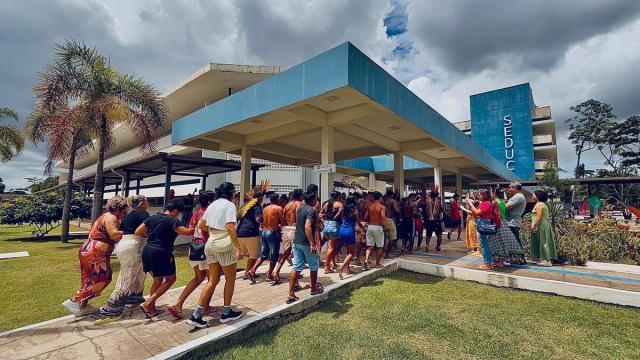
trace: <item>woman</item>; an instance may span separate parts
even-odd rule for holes
[[[494,260],[494,264],[499,267],[503,267],[505,260],[512,262],[511,258],[519,258],[525,253],[515,237],[513,233],[508,226],[499,226],[495,235],[489,235],[489,244],[491,248],[491,252]],[[492,197],[495,205],[497,206],[500,212],[500,224],[507,224],[506,215],[506,205],[502,199],[504,195],[501,189],[496,189]]]
[[[548,267],[552,266],[551,259],[557,259],[557,254],[554,240],[555,238],[549,217],[549,210],[546,204],[549,195],[543,190],[536,190],[531,198],[536,202],[532,215],[532,229],[531,248],[532,256],[536,259],[540,259],[537,265]]]
[[[189,236],[193,235],[194,229],[183,226],[180,218],[183,207],[183,202],[178,199],[166,204],[164,213],[160,213],[149,217],[136,229],[135,234],[143,237],[147,237],[147,242],[142,253],[143,269],[145,273],[151,273],[153,280],[149,298],[139,306],[148,318],[152,318],[157,316],[162,312],[157,310],[155,306],[159,297],[169,290],[176,280],[176,271],[175,258],[173,254],[175,240],[179,234]]]
[[[123,237],[123,232],[119,230],[120,221],[126,214],[128,207],[126,200],[120,196],[115,196],[107,201],[106,210],[93,224],[87,240],[83,242],[78,253],[81,271],[81,287],[72,298],[67,300],[62,304],[70,312],[77,317],[93,314],[98,310],[88,305],[88,301],[92,298],[100,295],[102,290],[108,286],[112,279],[112,272],[110,258],[116,243]]]
[[[244,196],[246,201],[252,203],[250,206],[245,205],[241,208],[246,209],[238,214],[238,220],[237,232],[240,248],[245,256],[248,256],[247,265],[243,277],[244,280],[250,279],[249,272],[253,267],[259,258],[261,246],[260,233],[260,225],[263,220],[262,206],[264,193],[260,192],[250,192]]]
[[[232,310],[231,305],[235,284],[237,261],[242,258],[243,254],[240,248],[240,243],[236,231],[236,207],[233,202],[236,194],[234,184],[225,181],[216,190],[216,199],[205,211],[199,225],[201,230],[209,233],[209,237],[205,246],[205,253],[207,257],[209,272],[209,278],[201,293],[195,310],[187,323],[192,326],[203,328],[208,326],[208,322],[202,319],[203,313],[206,308],[220,279],[221,274],[224,273],[225,279],[223,298],[223,309],[219,322],[224,323],[238,319],[242,317],[242,312]]]
[[[479,250],[478,234],[475,222],[475,215],[468,209],[460,205],[460,209],[467,214],[465,231],[466,229],[466,247],[471,250],[470,255],[475,256],[482,256]],[[476,200],[474,194],[470,194],[470,199],[472,200],[475,207],[479,207],[479,201]]]
[[[343,206],[341,202],[339,201],[340,193],[334,190],[330,195],[329,201],[325,202],[320,213],[320,217],[324,222],[323,237],[327,239],[328,242],[324,274],[335,273],[334,268],[338,266],[335,261],[336,240],[340,238],[340,221],[342,220]]]
[[[472,214],[480,220],[488,221],[495,220],[496,214],[498,212],[495,205],[492,205],[489,190],[485,189],[481,189],[479,192],[479,198],[480,202],[477,208],[471,199],[467,199],[467,203]],[[484,263],[480,268],[484,270],[493,270],[493,259],[489,242],[489,235],[481,233],[478,233],[480,244],[482,248],[482,252]]]
[[[95,321],[97,324],[114,321],[121,318],[126,305],[137,305],[145,301],[143,295],[145,274],[144,274],[141,255],[142,250],[146,243],[146,239],[135,235],[135,230],[151,215],[147,212],[148,204],[146,197],[139,195],[134,195],[127,199],[128,205],[132,210],[123,219],[119,229],[123,232],[123,237],[116,245],[114,251],[120,263],[120,271],[116,285],[114,290],[106,304],[100,308],[100,314],[102,318]]]
[[[359,214],[357,208],[356,197],[352,195],[349,195],[346,200],[344,211],[343,222],[340,228],[340,238],[342,242],[347,248],[347,254],[339,270],[339,275],[340,279],[343,279],[343,272],[346,267],[347,274],[351,274],[350,266],[349,265],[354,253],[356,241],[356,225],[364,231],[364,228],[360,221]]]
[[[186,300],[193,291],[209,276],[208,271],[208,265],[206,260],[206,256],[204,252],[204,247],[208,239],[208,233],[200,230],[199,223],[209,205],[215,200],[215,194],[210,191],[201,191],[198,197],[200,207],[191,217],[187,226],[194,229],[188,257],[190,266],[193,270],[194,276],[185,287],[174,306],[170,306],[166,309],[172,316],[178,320],[182,320],[182,308]],[[204,311],[205,314],[209,314],[210,308],[207,303],[207,307]]]

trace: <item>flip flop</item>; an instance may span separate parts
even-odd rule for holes
[[[206,310],[203,310],[202,315],[202,316],[206,316],[217,311],[217,308],[213,306],[209,306]]]
[[[155,313],[147,312],[141,305],[140,308],[144,314],[147,319],[152,319],[164,313],[166,311],[160,310],[156,310],[156,312]]]
[[[270,286],[274,286],[279,285],[282,283],[281,280],[273,280],[272,282],[271,280]]]
[[[297,296],[293,298],[287,298],[286,303],[287,304],[291,304],[299,300],[299,299]]]
[[[120,315],[112,317],[107,317],[101,318],[94,320],[94,325],[98,325],[105,324],[117,321],[123,318],[123,314],[120,314]]]
[[[253,284],[257,283],[256,282],[256,275],[252,275],[251,273],[248,274],[250,282]]]
[[[166,308],[169,313],[177,320],[181,320],[183,319],[182,312],[178,312],[174,306],[170,306]]]
[[[293,287],[293,291],[300,291],[304,288],[299,285],[296,285]]]

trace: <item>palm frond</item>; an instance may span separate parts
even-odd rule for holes
[[[17,123],[19,120],[19,116],[17,112],[9,108],[5,107],[0,107],[0,119],[4,119],[6,118],[15,120]]]
[[[0,162],[7,162],[20,153],[21,153],[24,148],[25,142],[23,137],[20,131],[17,127],[10,125],[0,125]]]

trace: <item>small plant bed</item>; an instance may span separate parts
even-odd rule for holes
[[[266,332],[217,354],[199,357],[211,359],[264,359],[266,353],[270,359],[426,359],[493,359],[497,358],[546,359],[635,359],[640,358],[640,338],[637,333],[640,323],[640,314],[638,310],[509,289],[498,289],[490,286],[429,276],[403,271],[398,271],[384,278],[380,278],[344,297],[330,300],[302,319]]]

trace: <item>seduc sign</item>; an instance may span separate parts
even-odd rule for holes
[[[507,115],[503,117],[504,148],[506,162],[505,165],[510,170],[515,170],[514,149],[513,135],[512,128],[512,119],[511,115]]]
[[[314,172],[317,174],[324,174],[335,173],[336,171],[336,165],[335,163],[333,164],[329,164],[315,165],[314,168]]]

